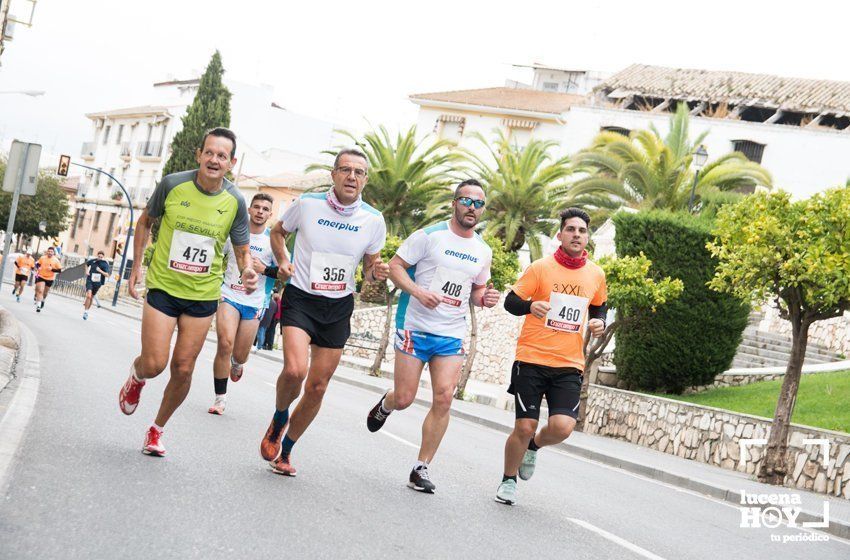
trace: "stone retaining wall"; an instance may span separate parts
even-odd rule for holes
[[[834,352],[850,357],[850,313],[845,313],[844,316],[822,321],[815,322],[809,329],[809,342],[818,344],[825,347]],[[765,305],[762,310],[765,316],[758,326],[758,330],[790,336],[792,331],[790,322],[780,318],[778,310],[774,306]]]
[[[742,458],[739,442],[742,438],[768,439],[772,421],[763,418],[595,385],[590,392],[585,432],[617,438],[681,457],[751,474],[755,473],[763,461],[765,446],[748,447]],[[850,499],[850,434],[793,425],[789,441],[788,461],[791,471],[784,482],[786,486],[839,496]],[[823,461],[820,445],[803,445],[803,439],[826,439],[830,441],[829,461]]]
[[[477,353],[471,375],[473,379],[496,384],[505,384],[510,367],[514,360],[515,347],[522,319],[506,312],[500,304],[493,308],[487,309],[476,308],[476,316],[478,320],[478,340]],[[346,349],[346,354],[362,358],[374,359],[375,351],[383,331],[386,314],[386,307],[375,307],[355,311],[352,317],[351,326],[352,337]],[[394,352],[391,339],[385,359],[385,364],[394,361]],[[468,333],[463,346],[468,352],[470,343],[470,337]],[[394,321],[396,307],[392,307],[393,320],[391,337],[395,327]],[[467,317],[467,326],[471,329],[471,321]]]

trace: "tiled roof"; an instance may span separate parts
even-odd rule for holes
[[[431,101],[492,107],[497,108],[555,114],[560,114],[569,110],[571,106],[582,104],[586,101],[584,96],[540,91],[536,90],[501,87],[442,92],[414,94],[409,97],[415,102]]]
[[[165,106],[156,106],[148,105],[146,106],[141,106],[85,114],[87,118],[93,118],[124,117],[136,116],[169,115],[169,107]]]
[[[762,74],[673,68],[636,64],[628,67],[605,80],[595,90],[621,97],[632,94],[655,97],[684,99],[737,104],[742,103],[802,112],[850,112],[850,82],[792,78]]]

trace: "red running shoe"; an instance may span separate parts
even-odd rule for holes
[[[147,432],[145,438],[144,446],[142,452],[149,455],[161,457],[165,455],[166,451],[163,445],[161,444],[160,439],[163,433],[153,426],[151,426]]]
[[[135,411],[139,403],[141,391],[146,381],[136,381],[133,370],[131,365],[131,373],[124,385],[119,393],[119,406],[122,412],[126,415],[132,415]]]
[[[271,471],[280,475],[295,477],[297,473],[296,469],[291,465],[289,455],[282,455],[270,463]]]
[[[288,423],[276,430],[274,420],[272,420],[260,444],[260,452],[263,459],[267,461],[272,461],[276,459],[280,453],[281,449],[281,436]]]

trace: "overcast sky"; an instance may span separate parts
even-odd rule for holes
[[[47,95],[36,98],[0,93],[0,149],[5,150],[12,138],[43,143],[47,152],[77,154],[90,129],[84,113],[150,103],[150,86],[154,81],[198,76],[216,48],[221,51],[228,78],[250,83],[273,85],[278,102],[287,109],[356,127],[368,122],[396,127],[414,124],[417,110],[406,98],[413,93],[504,85],[505,78],[531,78],[510,65],[534,62],[612,72],[634,63],[766,73],[786,76],[850,81],[850,72],[844,28],[850,14],[849,3],[813,0],[782,10],[776,2],[742,0],[689,3],[677,1],[641,2],[613,0],[580,2],[436,0],[428,2],[369,1],[265,2],[254,0],[151,0],[131,3],[112,0],[38,0],[32,29],[19,25],[0,60],[0,91],[45,90]],[[29,9],[26,0],[12,0],[12,11],[20,17]]]

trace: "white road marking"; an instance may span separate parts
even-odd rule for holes
[[[405,439],[395,435],[385,430],[381,430],[377,433],[383,434],[385,436],[400,442],[416,449],[419,449],[419,446]]]
[[[603,537],[610,541],[615,543],[645,558],[653,560],[664,560],[663,558],[644,549],[624,539],[582,520],[571,518],[566,518],[570,521]]]

